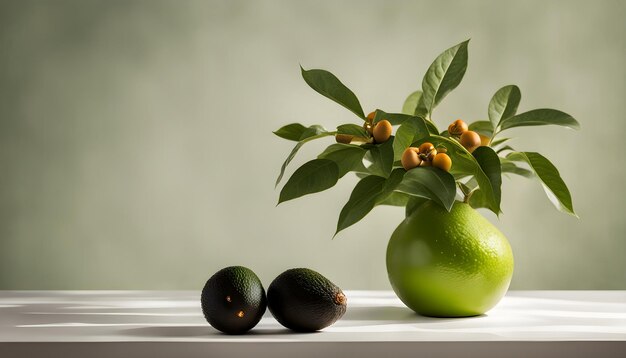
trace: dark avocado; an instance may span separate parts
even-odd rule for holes
[[[341,289],[319,273],[305,268],[294,268],[286,271],[279,275],[270,285],[268,289],[268,308],[279,323],[292,330],[303,332],[310,332],[320,330],[331,325],[344,315],[347,305],[347,300]]]
[[[226,334],[243,334],[255,326],[260,320],[266,309],[266,294],[261,282],[255,273],[246,267],[238,266],[232,266],[223,269],[214,274],[206,283],[201,293],[201,303],[203,314],[210,325]]]

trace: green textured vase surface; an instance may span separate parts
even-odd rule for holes
[[[393,289],[402,301],[410,308],[421,315],[441,317],[463,317],[483,314],[496,305],[505,294],[512,278],[514,263],[512,251],[507,239],[498,229],[468,204],[456,202],[450,212],[431,201],[418,208],[398,226],[392,235],[388,245],[386,258],[388,275]]]

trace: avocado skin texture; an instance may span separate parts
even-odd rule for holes
[[[305,268],[295,268],[286,271],[279,275],[270,285],[268,289],[268,308],[279,323],[292,330],[302,332],[311,332],[320,330],[331,325],[343,316],[347,308],[346,299],[341,289],[319,273]]]
[[[227,334],[242,334],[254,327],[258,323],[265,312],[267,305],[266,294],[261,282],[255,273],[246,267],[238,266],[231,266],[223,269],[214,274],[206,283],[201,293],[201,304],[203,313],[208,323],[215,328]]]

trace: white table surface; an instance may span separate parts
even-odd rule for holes
[[[597,356],[626,356],[626,291],[510,291],[499,304],[485,315],[468,318],[430,318],[417,315],[410,310],[390,291],[346,291],[349,309],[340,321],[318,333],[294,333],[283,328],[267,312],[261,321],[249,334],[237,336],[224,335],[209,326],[202,315],[197,291],[0,291],[0,357],[10,356],[86,356],[115,356],[119,353],[130,353],[134,356],[246,356],[253,353],[256,357],[271,356],[343,356],[354,353],[362,356],[378,356],[392,352],[395,356],[452,356],[460,354],[467,356],[556,356],[584,356],[588,353]]]

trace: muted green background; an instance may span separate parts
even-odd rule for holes
[[[517,178],[504,179],[503,216],[485,213],[509,238],[516,257],[513,289],[626,289],[625,167],[622,146],[625,128],[626,1],[140,1],[1,1],[0,6],[0,289],[199,289],[210,274],[225,266],[239,264],[255,269],[265,284],[286,268],[305,266],[321,272],[346,289],[388,289],[384,259],[387,239],[403,217],[402,208],[376,208],[365,220],[331,240],[340,210],[357,180],[349,177],[327,192],[275,206],[279,194],[273,184],[281,164],[293,144],[273,136],[271,131],[291,121],[328,126],[359,120],[349,112],[315,93],[301,79],[298,66],[332,70],[358,95],[366,111],[377,108],[398,112],[406,95],[420,86],[422,75],[439,51],[471,37],[469,68],[463,82],[434,113],[440,128],[455,119],[485,119],[488,99],[501,85],[517,84],[524,94],[520,110],[548,107],[564,110],[582,122],[582,132],[556,128],[511,130],[516,149],[542,152],[558,166],[572,193],[580,220],[557,212],[546,199],[539,183]],[[306,145],[290,170],[310,159],[332,140]]]

